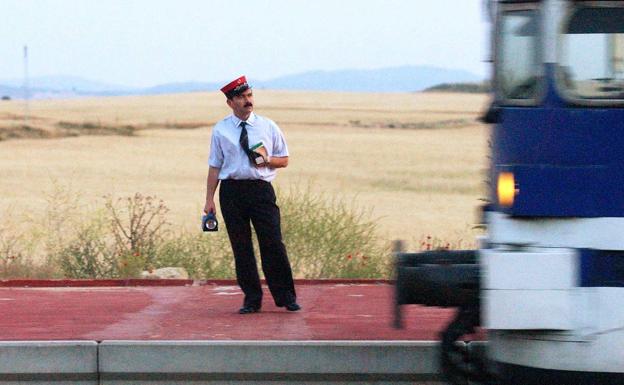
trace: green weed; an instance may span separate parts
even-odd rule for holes
[[[198,217],[197,231],[172,231],[167,220],[168,208],[162,200],[137,193],[133,196],[115,199],[107,196],[98,208],[78,207],[71,191],[56,188],[49,197],[49,208],[44,218],[37,221],[44,226],[33,226],[33,230],[17,236],[8,228],[0,228],[0,277],[85,278],[92,279],[138,277],[143,270],[172,266],[185,268],[191,277],[197,279],[231,278],[235,277],[232,253],[224,222],[221,231],[214,233],[201,233]],[[295,277],[302,278],[384,278],[389,274],[390,252],[378,238],[376,224],[370,213],[357,208],[353,203],[313,194],[310,189],[293,188],[284,192],[278,191],[278,202],[281,208],[283,238],[286,245]],[[42,264],[36,265],[26,259],[24,255],[37,255]]]

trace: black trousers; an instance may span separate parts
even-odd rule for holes
[[[296,296],[290,263],[282,239],[279,208],[276,204],[276,196],[271,183],[260,180],[222,180],[219,195],[221,209],[234,255],[237,279],[238,283],[245,295],[244,306],[260,307],[262,300],[262,290],[252,243],[251,223],[253,225],[257,235],[260,249],[262,269],[270,291],[277,306],[283,306],[296,300]]]

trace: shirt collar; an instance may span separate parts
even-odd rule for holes
[[[247,122],[247,125],[252,126],[254,126],[254,122],[256,121],[256,116],[254,112],[251,112],[250,116],[249,117],[246,122]],[[239,127],[242,120],[237,117],[236,115],[232,114],[232,121],[236,127]]]

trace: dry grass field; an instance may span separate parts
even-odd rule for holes
[[[429,236],[454,246],[472,246],[476,232],[473,227],[480,198],[484,197],[484,170],[486,166],[488,127],[475,121],[487,102],[485,95],[432,93],[384,94],[282,92],[257,89],[255,111],[277,122],[285,133],[291,154],[290,166],[280,172],[275,184],[282,189],[298,186],[352,203],[379,219],[379,231],[384,239],[406,239],[412,249],[419,248],[419,241]],[[220,93],[192,93],[176,95],[31,101],[29,126],[24,128],[24,107],[21,101],[0,102],[0,139],[0,178],[0,215],[16,224],[16,229],[24,216],[36,217],[44,212],[47,195],[57,187],[76,193],[82,204],[97,205],[107,193],[121,198],[138,192],[162,198],[170,209],[170,221],[177,226],[197,229],[204,201],[210,131],[213,124],[230,112]]]

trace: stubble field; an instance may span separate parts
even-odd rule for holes
[[[275,120],[285,133],[291,155],[289,168],[279,171],[275,184],[280,190],[295,187],[347,202],[370,212],[371,217],[377,219],[382,240],[405,239],[411,249],[417,249],[428,236],[452,247],[472,247],[475,235],[476,209],[485,193],[488,127],[475,121],[488,101],[485,95],[432,93],[374,94],[295,92],[255,90],[255,112]],[[20,101],[0,102],[0,151],[0,214],[5,222],[11,220],[17,232],[24,217],[36,218],[44,213],[49,193],[59,188],[71,192],[86,206],[100,204],[103,196],[126,197],[138,192],[162,198],[170,209],[169,218],[176,227],[197,228],[204,202],[210,133],[212,125],[230,112],[221,94],[214,92],[175,95],[30,101],[28,128],[23,125],[24,104]]]

